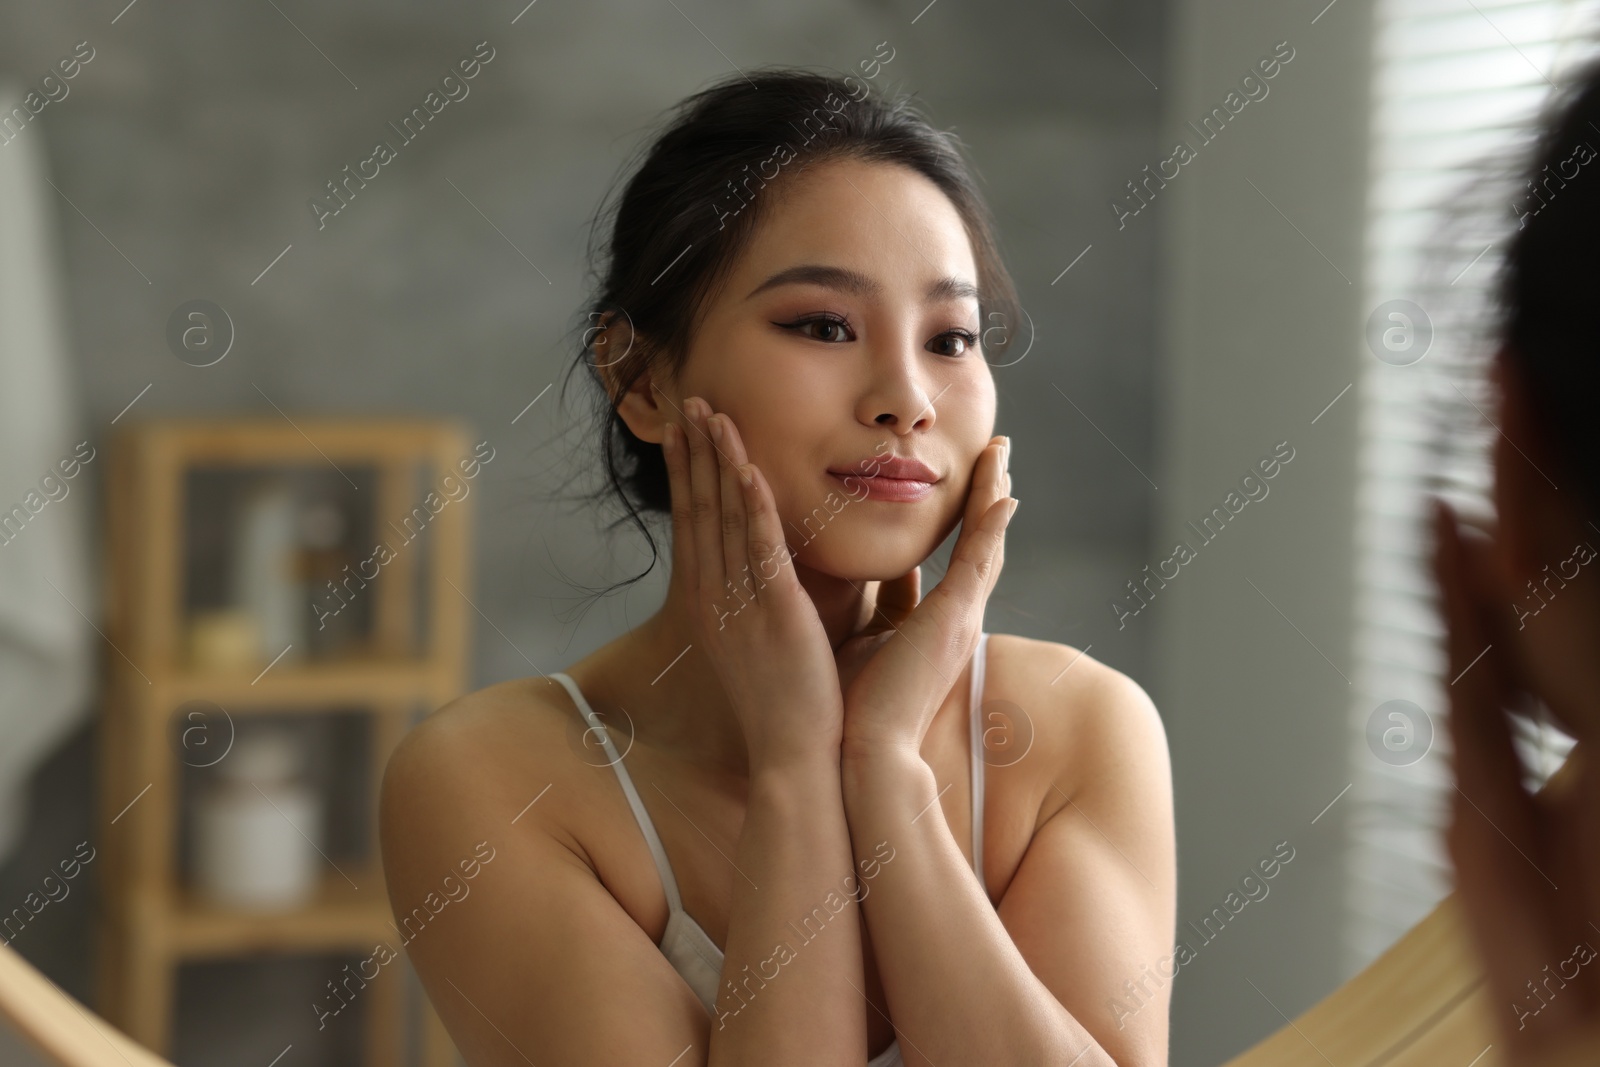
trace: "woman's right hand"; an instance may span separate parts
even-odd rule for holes
[[[710,659],[743,730],[752,774],[759,768],[787,764],[821,754],[837,760],[843,729],[843,700],[833,650],[815,606],[797,578],[769,484],[748,458],[738,431],[726,414],[714,414],[705,399],[691,396],[680,409],[687,422],[670,420],[664,430],[663,449],[672,494],[673,566],[683,576],[693,640]]]

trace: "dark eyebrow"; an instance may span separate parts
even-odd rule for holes
[[[802,264],[782,270],[768,278],[747,295],[747,300],[766,290],[788,284],[814,284],[859,295],[876,296],[882,293],[882,285],[858,271],[846,268],[814,264]],[[953,277],[944,277],[931,284],[926,293],[927,302],[949,299],[978,298],[980,294],[976,286],[969,282]]]

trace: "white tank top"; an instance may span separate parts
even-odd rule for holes
[[[583,696],[574,679],[562,672],[553,672],[548,676],[562,683],[594,733],[599,736],[645,838],[657,867],[669,907],[669,917],[658,947],[713,1017],[724,955],[705,931],[683,908],[675,878],[660,838],[608,733]],[[983,632],[975,649],[969,703],[969,741],[972,789],[972,849],[976,876],[987,897],[983,868],[983,815],[984,783],[981,729],[981,698],[983,690],[988,632]],[[903,1062],[897,1039],[877,1056],[868,1061],[868,1067],[901,1067]]]

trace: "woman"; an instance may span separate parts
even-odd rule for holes
[[[1541,134],[1529,177],[1532,194],[1509,246],[1500,280],[1501,338],[1492,369],[1500,400],[1493,457],[1495,525],[1463,526],[1445,503],[1438,503],[1436,572],[1448,627],[1450,717],[1457,787],[1447,842],[1457,873],[1458,892],[1483,957],[1502,1041],[1513,1064],[1600,1064],[1600,777],[1593,764],[1600,739],[1600,531],[1600,442],[1593,410],[1600,383],[1600,161],[1600,65],[1594,65],[1562,96]],[[1576,741],[1576,773],[1566,788],[1529,794],[1507,712],[1530,713],[1536,699]]]
[[[661,610],[560,674],[502,682],[453,702],[411,732],[390,759],[381,803],[383,858],[395,915],[403,921],[479,841],[496,856],[408,942],[410,959],[459,1048],[471,1064],[1065,1064],[1153,1067],[1167,1062],[1167,984],[1150,973],[1173,942],[1176,874],[1169,757],[1160,716],[1135,682],[1064,645],[980,631],[1011,508],[1007,438],[993,436],[997,392],[986,356],[1003,350],[1016,302],[983,204],[956,140],[855,79],[775,70],[731,78],[689,98],[652,145],[616,205],[586,363],[603,389],[605,471],[626,508],[671,515],[671,580]],[[922,598],[919,567],[961,523],[946,577]]]

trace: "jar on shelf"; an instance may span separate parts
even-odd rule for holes
[[[319,881],[324,806],[316,789],[306,780],[304,755],[296,736],[277,728],[238,733],[232,750],[216,764],[208,782],[198,792],[194,817],[194,869],[196,888],[207,901],[225,907],[247,909],[289,909],[303,904],[314,895]]]

